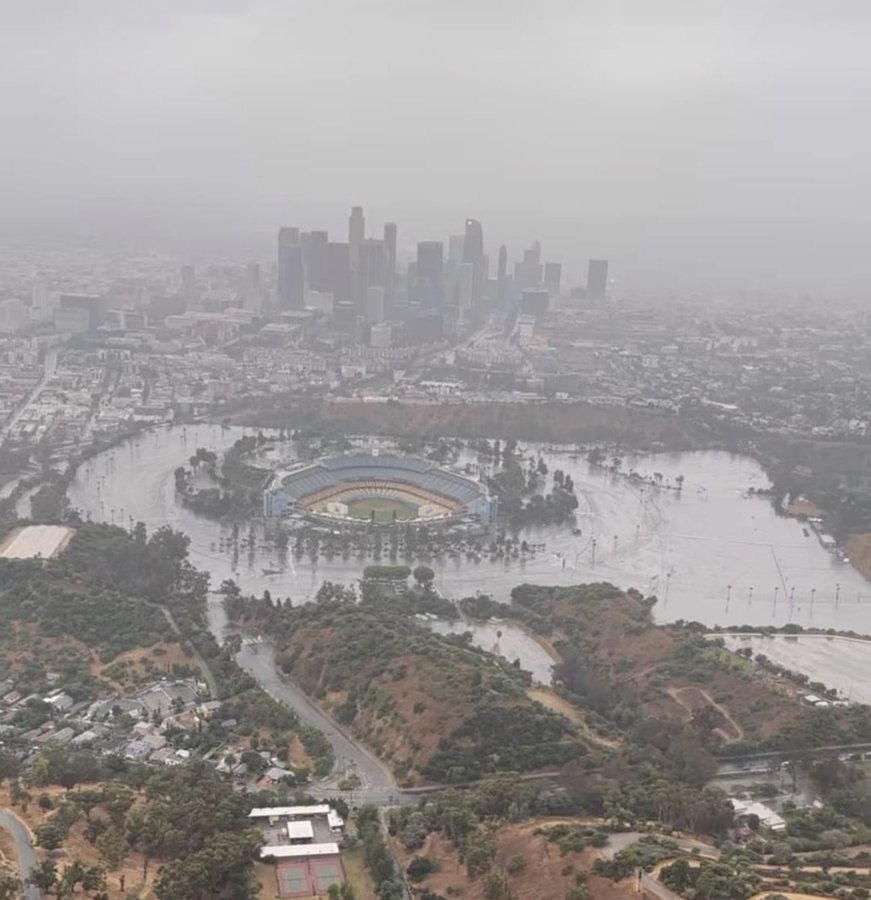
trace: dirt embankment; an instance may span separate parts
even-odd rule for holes
[[[850,536],[847,541],[845,546],[846,552],[852,566],[856,569],[867,579],[871,580],[871,533]]]
[[[532,821],[500,828],[496,833],[497,850],[493,868],[508,878],[512,900],[563,900],[570,889],[576,885],[576,875],[584,876],[591,900],[626,900],[637,897],[633,878],[617,884],[591,873],[593,862],[602,856],[602,851],[590,848],[580,852],[561,853],[557,845],[536,832],[542,826],[553,822]],[[484,877],[469,878],[455,846],[440,833],[431,833],[420,850],[409,852],[394,840],[394,846],[404,869],[415,855],[426,856],[438,864],[440,870],[424,878],[420,886],[443,896],[462,896],[463,900],[484,900]]]
[[[621,441],[639,448],[659,443],[670,449],[694,449],[705,443],[699,433],[688,423],[674,417],[630,407],[604,407],[582,402],[529,404],[486,402],[450,403],[389,402],[369,403],[350,399],[309,403],[304,410],[300,404],[284,403],[280,399],[231,417],[231,421],[252,426],[293,427],[300,424],[300,414],[304,412],[305,426],[327,432],[388,434],[392,436],[494,438],[563,443],[602,441]]]

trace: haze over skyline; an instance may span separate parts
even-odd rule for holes
[[[502,240],[514,259],[534,237],[575,277],[583,277],[587,257],[611,258],[619,286],[631,290],[760,288],[867,297],[871,263],[865,246],[871,201],[871,177],[864,162],[871,149],[871,131],[864,113],[871,75],[866,46],[871,7],[855,0],[831,4],[801,0],[722,4],[663,0],[656,2],[416,2],[412,0],[274,0],[54,2],[4,5],[0,45],[0,91],[5,135],[0,147],[0,230],[5,235],[88,230],[190,246],[213,240],[269,248],[277,224],[304,224],[344,234],[350,205],[363,205],[371,228],[398,221],[401,245],[458,232],[466,215],[481,219],[491,263]]]

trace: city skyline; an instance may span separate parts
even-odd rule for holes
[[[418,240],[447,232],[459,215],[475,218],[512,247],[528,242],[530,230],[564,262],[566,274],[583,274],[586,257],[620,259],[621,283],[637,293],[740,288],[864,296],[871,269],[863,244],[871,187],[865,165],[870,131],[858,114],[871,81],[871,68],[862,38],[871,22],[869,6],[847,0],[835,8],[816,0],[688,8],[677,0],[663,0],[653,12],[638,0],[607,9],[552,0],[534,11],[512,1],[506,9],[484,1],[469,9],[379,0],[299,6],[269,0],[133,4],[92,1],[99,28],[61,3],[8,10],[0,46],[0,91],[8,139],[0,150],[1,235],[93,233],[104,239],[183,249],[240,247],[243,254],[272,242],[272,222],[304,220],[338,235],[352,202],[365,206],[372,221],[398,220]]]

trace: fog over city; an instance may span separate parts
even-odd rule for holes
[[[440,236],[466,214],[484,221],[491,256],[503,239],[511,248],[538,237],[577,276],[590,255],[619,260],[619,290],[748,289],[862,298],[871,273],[866,244],[871,192],[871,131],[865,113],[871,80],[867,39],[871,7],[861,0],[780,0],[722,3],[673,0],[619,2],[482,0],[214,0],[5,3],[0,31],[0,97],[4,135],[0,149],[0,234],[88,233],[189,248],[266,247],[276,224],[289,218],[336,230],[353,202],[364,204],[371,220],[400,220],[407,243]]]
[[[0,900],[638,900],[869,900],[871,893],[871,131],[870,0],[0,0]]]

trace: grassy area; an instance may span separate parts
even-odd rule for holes
[[[365,867],[362,846],[342,853],[342,860],[345,870],[347,880],[353,889],[357,900],[375,900],[376,896],[374,883]]]
[[[725,665],[741,673],[751,675],[757,672],[757,666],[751,661],[724,648],[712,648],[707,655],[714,661]]]
[[[374,511],[376,521],[380,523],[392,523],[395,514],[397,520],[407,520],[416,518],[418,514],[417,508],[406,502],[392,498],[376,497],[354,499],[348,503],[348,513],[350,517],[367,520],[371,518]]]

